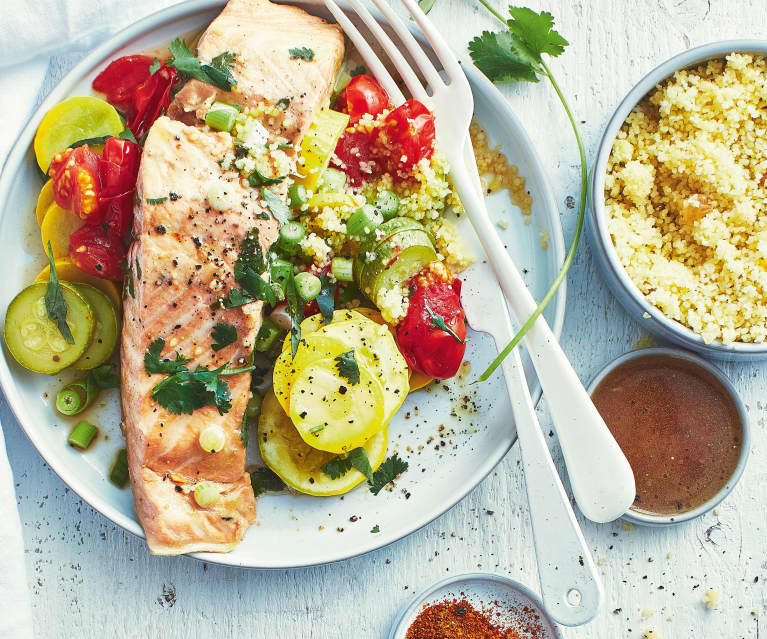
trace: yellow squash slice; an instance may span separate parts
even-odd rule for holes
[[[309,190],[314,191],[323,172],[327,166],[334,151],[338,140],[349,122],[349,116],[329,109],[324,109],[317,114],[305,136],[302,142],[300,154],[301,162],[299,168],[301,176],[296,182],[304,185]]]
[[[42,188],[38,197],[35,211],[38,224],[40,226],[42,225],[44,218],[50,206],[54,202],[53,185],[53,181],[49,178]]]
[[[41,226],[41,236],[44,252],[47,252],[48,241],[51,243],[54,259],[69,257],[69,239],[71,234],[83,226],[85,222],[73,212],[64,209],[54,202],[49,206]]]
[[[267,466],[273,471],[290,487],[300,492],[315,496],[329,496],[345,493],[366,479],[363,474],[353,468],[337,479],[332,479],[321,470],[321,466],[334,458],[334,454],[312,448],[305,443],[275,397],[274,393],[269,391],[263,401],[258,424],[258,440],[261,456]],[[385,458],[388,439],[387,429],[383,428],[364,444],[372,469],[376,470]]]
[[[377,379],[358,361],[360,380],[354,384],[339,373],[333,358],[316,361],[301,371],[292,385],[290,396],[290,417],[303,440],[312,447],[335,453],[345,453],[361,445],[385,426],[383,404],[384,393]]]

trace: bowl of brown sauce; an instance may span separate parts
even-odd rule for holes
[[[594,403],[631,465],[635,478],[637,495],[624,518],[638,524],[649,525],[677,524],[697,517],[714,508],[732,491],[744,471],[750,449],[750,431],[745,407],[732,383],[722,371],[701,357],[679,349],[656,347],[635,350],[621,356],[604,367],[591,382],[588,389]]]

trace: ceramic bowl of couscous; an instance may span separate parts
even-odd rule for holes
[[[767,41],[722,41],[686,51],[661,64],[642,79],[621,102],[609,122],[599,146],[591,181],[589,233],[593,251],[610,288],[630,315],[656,336],[717,359],[748,360],[767,358]]]

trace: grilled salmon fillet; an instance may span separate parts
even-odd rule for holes
[[[215,406],[204,406],[188,414],[173,414],[152,398],[153,388],[168,375],[145,373],[144,356],[154,339],[166,340],[160,357],[173,359],[176,352],[189,359],[188,369],[245,366],[249,361],[261,319],[262,301],[230,309],[216,308],[216,302],[237,285],[232,271],[242,240],[255,228],[265,255],[279,228],[260,196],[235,169],[225,170],[219,161],[234,149],[233,136],[163,116],[154,123],[146,138],[138,176],[134,239],[127,256],[133,284],[125,300],[121,349],[123,423],[135,509],[152,554],[171,555],[197,551],[230,551],[255,520],[255,499],[245,467],[246,451],[241,438],[241,424],[250,393],[250,373],[227,376],[232,407],[222,415]],[[326,105],[343,55],[343,38],[338,28],[293,7],[273,5],[265,0],[232,0],[201,38],[199,57],[208,59],[226,50],[235,54],[236,97],[245,105],[274,104],[283,97],[295,98],[279,123],[280,135],[291,143],[299,143],[316,112]],[[178,95],[169,115],[204,117],[205,106],[200,102],[187,111],[190,99],[204,91],[221,93],[209,85],[191,80]],[[200,431],[215,423],[225,431],[225,447],[215,454],[202,449],[199,442]],[[206,197],[213,182],[233,191],[233,208],[221,211],[212,208]],[[214,327],[221,321],[237,328],[237,341],[215,352],[212,348]],[[194,488],[202,481],[213,483],[222,495],[216,503],[203,509],[194,498]],[[293,46],[312,46],[317,64],[292,60],[288,49]],[[285,185],[272,189],[284,194]]]

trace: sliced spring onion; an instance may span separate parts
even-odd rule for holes
[[[302,184],[292,184],[288,190],[288,196],[290,207],[296,208],[305,205],[309,200],[307,188]]]
[[[365,204],[354,212],[348,220],[346,224],[347,234],[354,236],[363,236],[369,234],[378,226],[384,222],[384,218],[381,212],[375,207],[369,204]]]
[[[71,432],[68,438],[68,442],[71,446],[86,450],[98,433],[98,428],[86,421],[80,421]]]
[[[311,302],[320,294],[322,286],[320,278],[313,274],[308,272],[302,272],[295,275],[296,290],[301,298],[306,302]]]
[[[257,393],[253,393],[247,404],[246,409],[246,413],[247,417],[252,419],[257,418],[260,412],[262,401],[261,395]]]
[[[338,280],[350,282],[353,281],[353,262],[350,258],[336,257],[332,259],[331,266],[331,271],[334,277]]]
[[[219,501],[221,494],[218,488],[214,484],[207,482],[201,482],[194,488],[194,496],[195,500],[200,507],[205,508],[214,505]]]
[[[300,242],[305,238],[305,229],[303,225],[298,222],[289,222],[280,226],[279,233],[279,248],[290,255],[297,253],[300,249]]]
[[[399,208],[400,201],[397,195],[392,191],[388,189],[385,189],[378,194],[374,201],[374,206],[383,216],[384,220],[388,220],[396,216]]]
[[[320,178],[318,189],[323,192],[345,192],[347,178],[346,174],[339,170],[330,167],[325,169]]]
[[[275,259],[272,263],[270,269],[270,277],[273,287],[276,287],[277,297],[282,301],[285,297],[285,287],[287,282],[293,274],[293,265],[288,261],[281,259]]]
[[[125,448],[119,450],[116,456],[115,461],[110,471],[109,478],[112,483],[121,488],[127,484],[129,476],[127,453]]]
[[[221,131],[231,131],[234,125],[236,118],[240,111],[238,107],[220,102],[214,102],[210,109],[207,113],[205,119],[205,123],[212,128]]]
[[[86,399],[84,390],[83,393],[73,387],[68,386],[59,391],[56,398],[56,407],[58,411],[67,416],[75,415],[83,410]]]
[[[201,430],[199,437],[199,443],[201,448],[206,451],[212,453],[216,453],[222,450],[226,443],[226,436],[222,427],[217,424],[212,424]]]
[[[273,321],[265,317],[256,338],[255,345],[256,352],[266,352],[270,350],[279,337],[284,331],[279,328]]]

